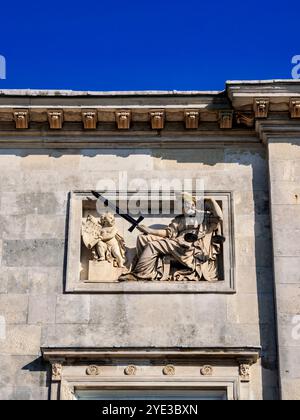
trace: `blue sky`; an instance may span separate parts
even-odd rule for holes
[[[0,89],[17,88],[92,90],[219,90],[224,89],[225,80],[291,78],[292,56],[300,54],[299,30],[300,2],[292,0],[285,3],[277,3],[273,1],[201,1],[193,0],[111,1],[93,0],[82,2],[53,0],[49,2],[35,1],[18,1],[2,2],[0,12],[0,55],[5,56],[7,64],[7,80],[0,80]]]

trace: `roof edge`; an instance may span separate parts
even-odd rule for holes
[[[86,91],[64,90],[51,90],[23,89],[2,89],[0,92],[0,96],[14,97],[16,96],[21,97],[25,96],[30,97],[161,97],[196,96],[212,96],[225,94],[225,91],[198,91],[194,90],[190,91],[179,91],[175,90],[171,91],[148,90],[142,91]]]

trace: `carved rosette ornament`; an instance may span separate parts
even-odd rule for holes
[[[174,366],[172,365],[168,365],[163,368],[163,374],[167,376],[174,376],[176,371]]]
[[[212,366],[208,365],[204,365],[206,366],[203,366],[200,370],[201,375],[204,376],[212,376],[213,372],[213,370]]]
[[[16,129],[28,129],[29,125],[29,114],[28,110],[22,110],[18,111],[15,111],[14,114],[14,118],[16,126]]]
[[[268,117],[270,102],[270,100],[265,98],[259,98],[254,100],[254,107],[255,117],[258,118],[266,118]]]
[[[95,365],[91,365],[87,367],[86,371],[86,375],[91,376],[98,376],[100,374],[100,370],[98,366]]]
[[[251,365],[248,363],[241,363],[239,366],[239,374],[242,382],[249,382],[250,380],[250,369]]]
[[[291,118],[300,118],[300,100],[299,98],[297,99],[291,99],[290,102],[290,106],[289,104]]]
[[[128,376],[132,376],[136,375],[137,369],[137,367],[133,365],[131,365],[127,366],[124,370],[124,374]]]
[[[56,362],[52,364],[52,380],[55,381],[61,381],[62,377],[62,364],[58,362]]]

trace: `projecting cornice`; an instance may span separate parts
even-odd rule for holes
[[[291,104],[293,100],[295,102],[300,101],[300,80],[274,80],[270,81],[228,81],[226,84],[226,88],[227,96],[231,103],[235,111],[246,112],[258,112],[260,103],[267,113],[266,115],[261,114],[261,117],[266,117],[270,113],[284,112],[291,113]]]
[[[187,349],[169,348],[114,348],[112,349],[106,348],[42,348],[41,350],[44,360],[52,362],[59,360],[63,362],[72,361],[102,360],[123,359],[162,359],[166,360],[171,359],[192,361],[193,360],[205,360],[209,359],[218,360],[227,360],[246,361],[250,364],[256,363],[261,356],[261,347],[246,347],[242,348],[236,347],[222,347],[220,348],[191,348]]]
[[[199,144],[251,142],[265,139],[260,130],[261,122],[281,125],[280,130],[287,124],[296,131],[300,124],[300,80],[278,80],[274,81],[227,82],[225,91],[215,91],[203,92],[199,91],[183,92],[174,91],[126,92],[97,92],[0,90],[0,147],[113,147],[120,143],[125,146],[137,147],[137,145],[184,147]]]
[[[26,124],[14,124],[15,129],[37,128],[37,124],[46,124],[50,130],[59,128],[63,129],[65,123],[72,129],[72,123],[75,129],[81,128],[85,130],[108,128],[106,130],[126,130],[133,129],[138,125],[143,125],[151,130],[164,130],[168,124],[183,123],[181,128],[190,129],[197,129],[200,123],[219,123],[220,113],[231,111],[231,106],[224,92],[85,92],[61,91],[57,92],[51,91],[0,91],[0,130],[5,125],[16,121],[16,115],[26,114]],[[60,114],[60,125],[57,121],[57,114]],[[191,121],[196,115],[196,123]],[[81,126],[75,127],[75,122]],[[57,123],[53,124],[55,117]]]
[[[293,139],[300,138],[300,121],[296,121],[270,120],[266,120],[262,121],[256,121],[256,131],[258,135],[260,140],[266,145],[269,141],[275,142],[273,141],[282,142],[288,142],[292,143]]]

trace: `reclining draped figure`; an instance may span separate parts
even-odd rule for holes
[[[220,280],[218,273],[218,256],[222,249],[222,245],[225,239],[222,235],[223,212],[218,203],[211,196],[204,199],[204,208],[201,212],[197,208],[197,202],[195,197],[184,198],[184,210],[182,215],[176,217],[166,229],[154,229],[141,225],[137,228],[143,233],[137,238],[137,257],[131,272],[122,275],[119,281],[163,281],[167,280],[180,281],[205,281],[212,282]]]

